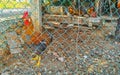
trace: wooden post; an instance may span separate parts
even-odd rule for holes
[[[97,15],[99,15],[97,14],[102,12],[100,11],[99,13],[100,7],[100,0],[95,0],[95,4]]]
[[[120,2],[120,0],[117,1]]]
[[[110,15],[109,15],[112,19],[112,13],[111,4],[111,0],[109,0],[109,5],[110,9],[109,7],[110,11]]]
[[[41,28],[42,24],[42,17],[41,4],[42,1],[40,0],[32,0],[31,2],[32,12],[31,16],[33,21],[34,29],[34,31],[41,32],[42,32],[42,26]]]

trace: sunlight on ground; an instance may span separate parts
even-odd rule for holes
[[[30,4],[26,2],[22,2],[10,1],[7,2],[7,1],[2,2],[4,1],[0,2],[0,9],[5,9],[18,8],[23,8],[31,6],[30,5]]]

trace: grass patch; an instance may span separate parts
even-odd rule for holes
[[[4,1],[0,2],[0,9],[8,9],[17,8],[21,8],[30,7],[30,3],[24,2],[22,2],[10,1],[7,2],[7,1],[2,2]]]

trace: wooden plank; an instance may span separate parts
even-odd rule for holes
[[[54,30],[55,28],[47,25],[43,25],[43,26],[45,29]]]
[[[85,23],[86,19],[85,17],[74,16],[72,22],[74,24],[86,24],[86,21]]]
[[[56,21],[62,23],[71,23],[72,21],[72,17],[65,15],[49,15],[47,14],[43,16],[43,22],[52,21]]]
[[[49,21],[45,24],[52,26],[53,27],[59,27],[60,26],[60,22],[53,21]]]
[[[105,15],[100,17],[105,20],[117,20],[119,18],[116,16],[112,16],[112,17]]]
[[[67,15],[44,15],[44,18],[43,21],[44,23],[48,23],[49,22],[49,24],[53,24],[55,25],[53,22],[58,22],[64,24],[66,23],[66,24],[80,24],[80,25],[84,25],[85,24],[89,26],[92,26],[92,25],[104,25],[102,24],[102,18],[98,17],[97,18],[92,18],[92,17],[86,18],[86,17],[73,16],[71,17],[71,16],[67,16]],[[59,24],[57,24],[59,26]],[[66,20],[64,21],[64,20]],[[65,21],[67,21],[65,22]],[[50,22],[52,22],[50,23]]]

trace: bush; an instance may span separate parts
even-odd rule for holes
[[[8,9],[17,8],[21,8],[30,7],[30,4],[26,2],[18,2],[14,1],[10,2],[12,1],[6,2],[5,1],[3,2],[4,1],[0,2],[0,9]]]

